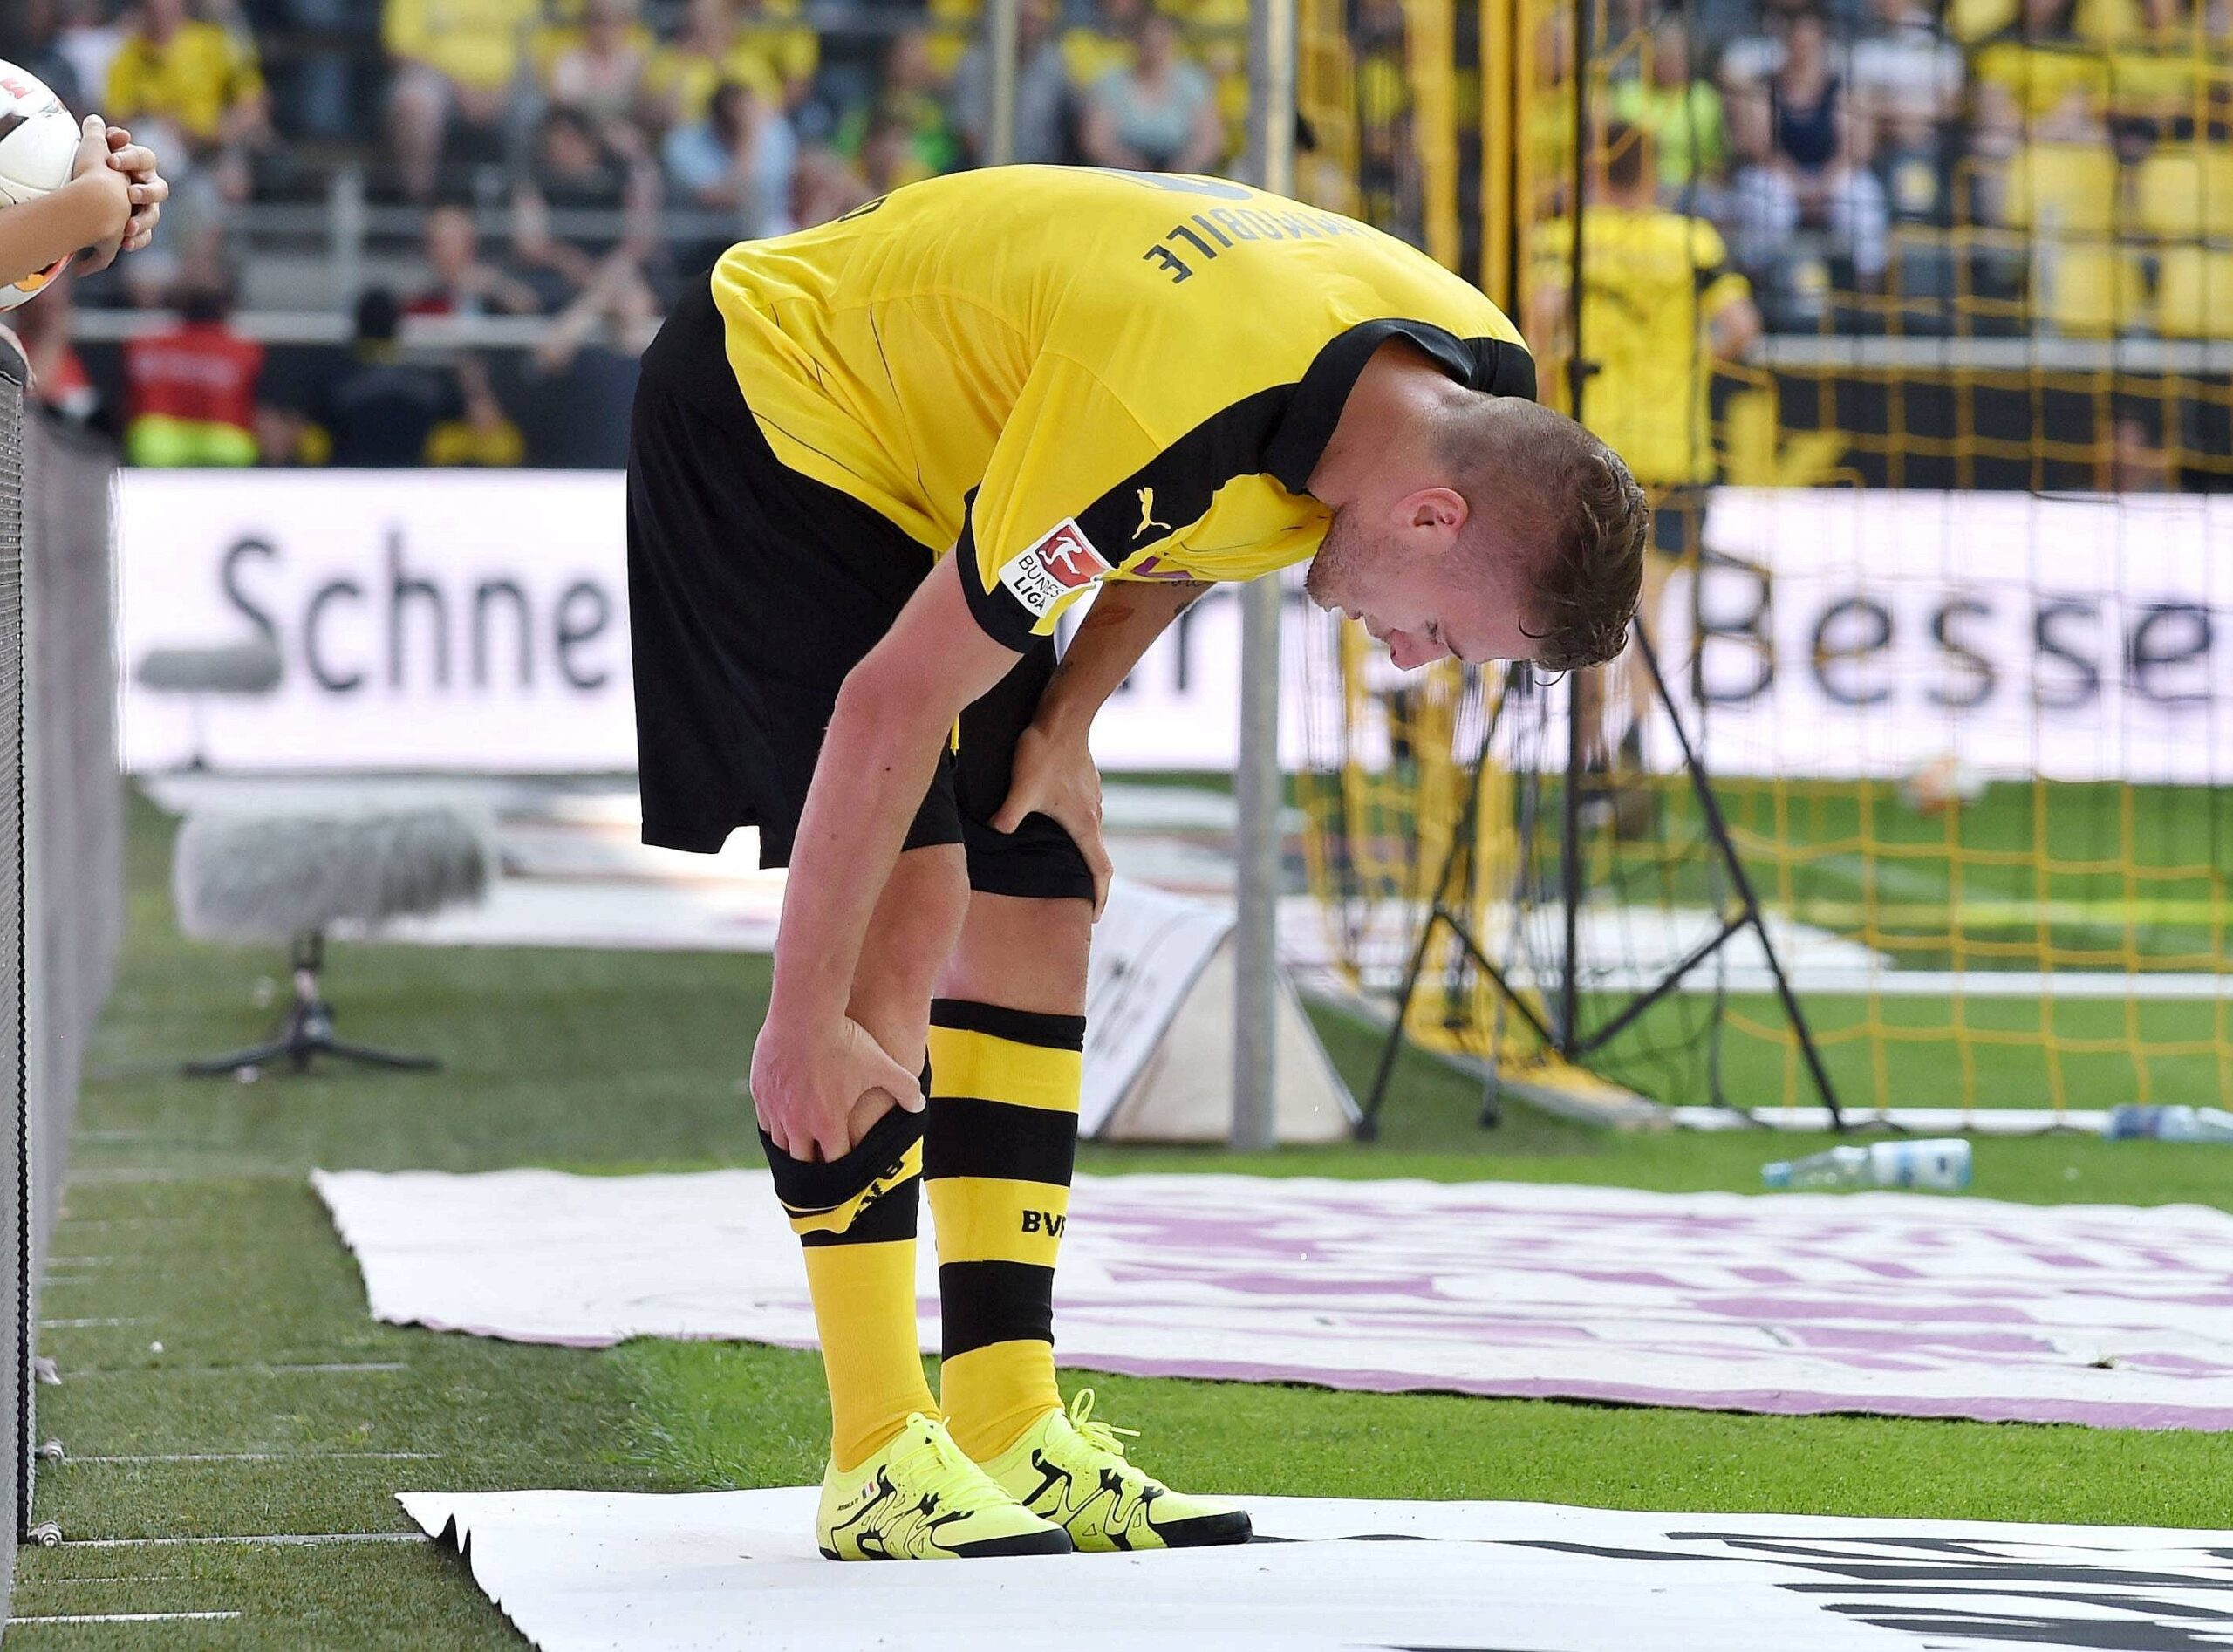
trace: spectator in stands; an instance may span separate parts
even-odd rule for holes
[[[425,462],[436,467],[510,468],[526,462],[525,443],[518,425],[509,417],[492,389],[486,365],[478,356],[468,352],[459,359],[454,373],[461,403],[457,416],[439,420],[428,433]]]
[[[1859,112],[1876,133],[1876,169],[1886,185],[1890,212],[1898,221],[1942,222],[1950,208],[1942,161],[1942,134],[1958,110],[1964,79],[1963,59],[1930,10],[1918,0],[1873,0],[1868,31],[1853,43],[1849,55],[1853,94]]]
[[[1880,285],[1888,256],[1888,212],[1882,184],[1868,168],[1868,135],[1829,60],[1827,25],[1820,11],[1810,9],[1796,13],[1786,25],[1782,64],[1763,86],[1745,89],[1738,99],[1737,144],[1745,161],[1734,180],[1731,207],[1733,247],[1738,264],[1751,273],[1770,270],[1801,227],[1824,231],[1834,253],[1848,260],[1857,285],[1872,291]]]
[[[477,226],[468,208],[453,204],[436,207],[425,216],[421,243],[432,280],[409,300],[406,312],[411,316],[450,317],[536,313],[542,306],[534,289],[481,257]]]
[[[620,469],[626,463],[626,437],[641,346],[659,313],[656,300],[631,259],[617,256],[605,260],[577,297],[557,317],[524,365],[520,396],[529,461],[539,467]]]
[[[781,85],[786,111],[796,111],[808,97],[821,58],[818,35],[800,18],[801,0],[738,0],[744,50],[758,60],[767,75]]]
[[[607,148],[622,154],[634,154],[641,146],[641,132],[635,123],[644,106],[645,78],[654,47],[652,37],[637,19],[634,0],[583,0],[582,24],[577,35],[551,61],[545,79],[549,101],[584,115]]]
[[[798,145],[784,113],[744,84],[725,81],[716,88],[704,119],[674,128],[665,140],[664,155],[669,177],[681,200],[705,210],[734,215],[735,230],[722,236],[722,244],[783,233],[790,228],[790,178],[797,161]]]
[[[397,342],[402,311],[393,291],[375,286],[360,296],[356,309],[352,363],[326,390],[318,414],[330,440],[330,463],[344,468],[405,468],[424,463],[430,433],[443,420],[460,417],[464,404],[453,375],[401,360]]]
[[[947,92],[935,65],[928,31],[912,27],[893,36],[884,55],[883,83],[873,102],[850,111],[837,129],[832,147],[858,162],[864,175],[871,171],[865,150],[872,129],[880,133],[886,154],[877,170],[890,181],[871,186],[878,190],[951,170],[959,159],[959,141],[949,118]],[[895,129],[902,135],[895,148],[891,134]]]
[[[228,199],[243,199],[247,191],[246,151],[269,134],[268,99],[254,46],[242,33],[188,16],[186,0],[140,0],[133,28],[125,34],[109,68],[103,113],[115,123],[128,126],[156,121],[176,131],[184,141],[184,160],[173,181],[180,183],[193,171],[208,167]]]
[[[1653,27],[1648,73],[1615,82],[1609,105],[1614,117],[1649,137],[1656,159],[1656,184],[1662,199],[1684,211],[1710,212],[1717,205],[1728,163],[1722,96],[1711,80],[1693,72],[1690,21],[1671,13]]]
[[[858,207],[871,197],[871,193],[850,165],[833,150],[819,146],[802,149],[791,181],[791,219],[802,229],[830,222]]]
[[[1071,158],[1072,105],[1069,81],[1055,27],[1058,12],[1055,0],[1020,0],[1013,160],[1023,163],[1055,165]],[[956,74],[953,100],[966,160],[969,165],[985,165],[989,155],[992,92],[992,58],[987,44],[981,40],[969,47]]]
[[[785,85],[763,53],[744,32],[734,0],[689,0],[681,34],[654,54],[645,77],[646,101],[650,120],[662,131],[703,121],[717,86],[726,82],[747,85],[761,102],[783,109],[789,103]]]
[[[106,92],[111,66],[122,45],[123,31],[118,22],[106,14],[99,0],[57,0],[54,51],[70,64],[76,86],[86,103],[72,105],[72,110],[82,114]]]
[[[12,49],[19,65],[44,83],[70,111],[81,114],[98,112],[93,102],[85,97],[72,59],[62,48],[60,17],[53,0],[29,0],[23,15],[21,37]],[[95,85],[105,88],[105,79]]]
[[[1134,58],[1138,25],[1150,10],[1150,0],[1094,0],[1090,21],[1067,30],[1062,36],[1062,48],[1071,88],[1082,99],[1111,71],[1130,67]]]
[[[1971,55],[1978,147],[1983,153],[2004,155],[2021,139],[2090,142],[2105,137],[2103,111],[2109,89],[2109,62],[2078,37],[2073,22],[2077,0],[2024,0],[2016,20],[1977,45]]]
[[[1212,171],[1219,158],[1224,137],[1212,83],[1202,68],[1181,56],[1177,21],[1163,12],[1151,11],[1140,20],[1135,34],[1136,58],[1131,67],[1110,71],[1095,85],[1086,103],[1081,131],[1082,148],[1092,164],[1137,170],[1194,173]]]
[[[382,38],[394,72],[388,107],[389,135],[405,191],[413,200],[425,200],[435,191],[444,152],[454,133],[462,133],[486,157],[502,154],[507,120],[522,66],[525,34],[540,15],[540,0],[384,0]]]
[[[124,346],[125,452],[129,463],[151,467],[253,466],[259,456],[256,433],[258,385],[265,360],[263,345],[234,332],[228,323],[231,304],[230,284],[217,273],[206,271],[184,278],[174,299],[179,319],[170,329],[131,338]]]
[[[515,261],[549,310],[560,308],[591,283],[599,261],[624,245],[638,263],[654,257],[659,247],[658,216],[659,193],[656,170],[638,160],[617,156],[604,147],[585,118],[571,109],[555,107],[547,111],[538,126],[532,164],[515,183],[513,194],[513,250]],[[554,231],[554,214],[569,220]]]
[[[1914,122],[1930,126],[1952,118],[1956,112],[1964,80],[1962,52],[1948,36],[1933,7],[1920,0],[1873,0],[1866,27],[1851,44],[1849,56],[1853,94],[1863,110],[1880,122]]]
[[[861,180],[871,195],[877,195],[933,174],[922,163],[913,144],[913,133],[905,119],[889,109],[879,107],[871,113],[856,158]]]

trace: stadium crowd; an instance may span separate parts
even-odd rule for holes
[[[161,249],[85,285],[77,304],[169,311],[176,319],[109,352],[72,351],[66,300],[24,312],[50,398],[110,407],[136,463],[612,463],[618,457],[638,344],[678,284],[730,242],[828,219],[898,184],[984,159],[992,91],[975,0],[29,0],[31,46],[18,52],[74,109],[96,110],[156,141],[176,184]],[[2052,297],[2029,250],[2000,258],[2008,326],[2115,333],[2172,324],[2171,286],[2199,281],[2204,328],[2233,301],[2233,174],[2227,140],[2230,0],[1615,0],[1604,10],[1611,116],[1650,136],[1663,200],[1716,221],[1774,327],[1847,324],[1840,295],[1992,296],[1991,242],[1957,240],[1976,225],[2063,241]],[[1023,0],[1016,158],[1170,170],[1216,170],[1233,159],[1246,106],[1244,0]],[[1351,0],[1362,156],[1401,156],[1409,108],[1402,0]],[[2223,184],[2187,196],[2194,259],[2147,257],[2127,244],[2122,203],[2168,166]],[[313,255],[345,174],[354,210],[405,229],[345,290]],[[545,317],[522,347],[447,355],[401,345],[413,317]],[[242,336],[231,317],[246,289],[252,307],[352,311],[349,342],[267,347]],[[1545,81],[1566,79],[1570,25],[1555,17],[1537,44]],[[271,277],[307,240],[310,291],[274,299]]]

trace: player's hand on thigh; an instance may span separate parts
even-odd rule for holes
[[[925,1102],[917,1075],[899,1065],[855,1021],[841,1015],[833,1023],[793,1026],[770,1018],[755,1043],[749,1085],[760,1122],[777,1147],[796,1160],[831,1162],[844,1156],[893,1103],[909,1111],[922,1111]]]
[[[1094,879],[1094,910],[1096,919],[1105,905],[1112,866],[1103,837],[1102,780],[1083,737],[1055,736],[1035,724],[1019,736],[1014,756],[1009,794],[990,822],[995,829],[1012,834],[1033,812],[1046,815],[1064,828],[1085,859]]]

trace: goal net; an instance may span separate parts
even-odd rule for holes
[[[2038,1109],[2045,1119],[2128,1101],[2233,1100],[2227,987],[2229,605],[2233,597],[2233,146],[2228,146],[2229,47],[2202,8],[1970,1],[1811,12],[1526,1],[1476,13],[1411,4],[1307,12],[1306,42],[1349,35],[1353,51],[1305,51],[1305,112],[1328,203],[1365,211],[1479,281],[1528,331],[1544,392],[1620,447],[1659,506],[1645,607],[1670,693],[1646,693],[1634,659],[1568,683],[1460,673],[1402,679],[1364,638],[1328,634],[1309,652],[1311,873],[1341,966],[1369,990],[1392,984],[1460,824],[1478,842],[1460,893],[1488,959],[1554,1021],[1566,991],[1583,1028],[1598,1027],[1690,957],[1731,910],[1673,737],[1670,711],[1695,738],[1848,1112],[1926,1104]],[[1739,936],[1621,1030],[1590,1065],[1662,1100],[1773,1106],[1815,1099],[1757,942]],[[1462,950],[1438,941],[1412,1030],[1445,1048],[1522,1054],[1532,1041]],[[1375,55],[1410,65],[1403,85],[1374,75]],[[1560,830],[1571,787],[1581,832],[1570,846]]]

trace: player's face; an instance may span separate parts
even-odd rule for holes
[[[1408,670],[1452,656],[1471,663],[1532,658],[1535,645],[1523,629],[1526,579],[1502,569],[1484,575],[1454,543],[1403,534],[1376,536],[1359,521],[1362,512],[1338,509],[1306,577],[1306,591],[1319,606],[1356,618],[1388,647],[1397,667]]]

